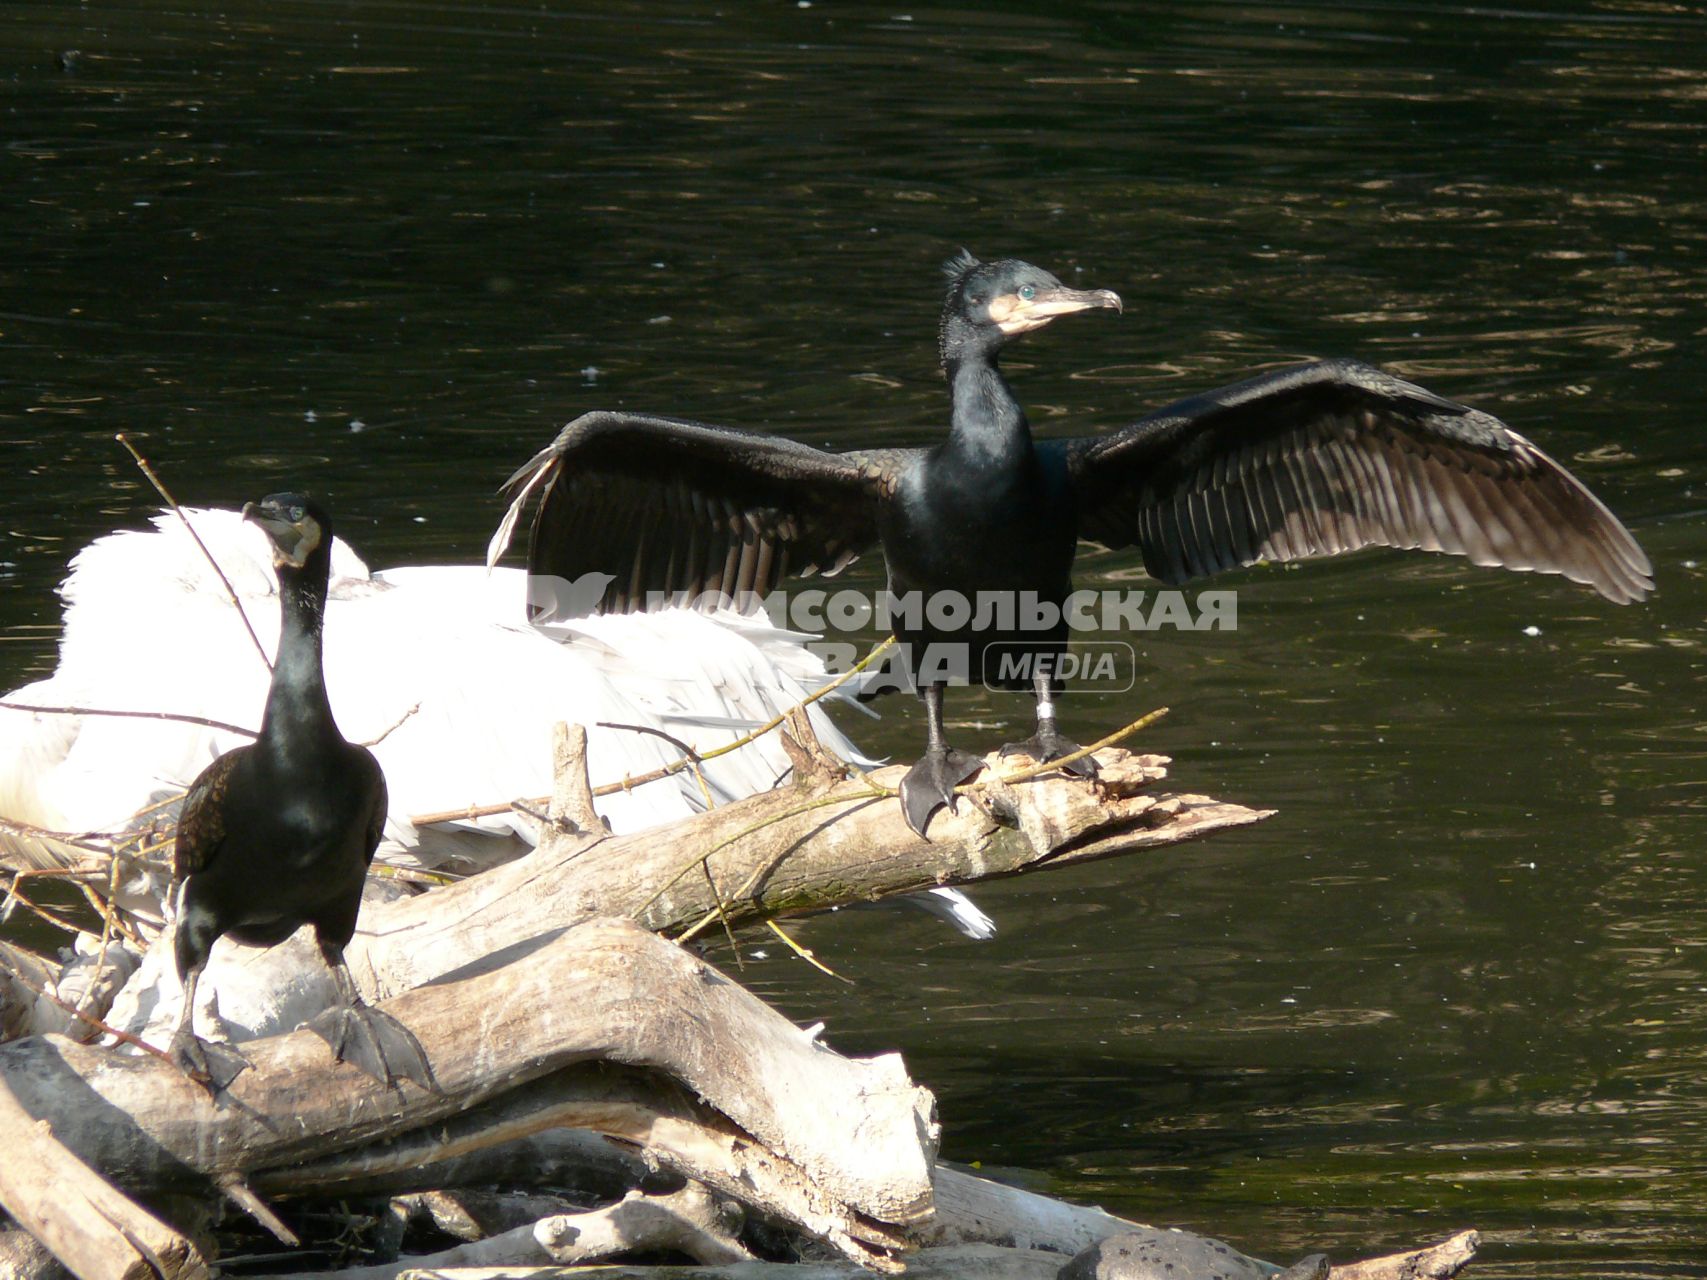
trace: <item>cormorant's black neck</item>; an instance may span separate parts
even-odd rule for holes
[[[1020,404],[998,366],[994,349],[966,348],[944,360],[950,386],[951,405],[949,449],[966,459],[996,463],[1014,463],[1029,455],[1032,444],[1029,425]]]
[[[329,575],[329,558],[322,549],[314,552],[301,570],[282,565],[278,571],[281,605],[281,634],[259,740],[287,750],[292,743],[322,741],[328,736],[339,737],[325,688],[322,661],[322,630]]]

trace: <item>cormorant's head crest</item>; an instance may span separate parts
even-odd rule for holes
[[[942,270],[949,282],[951,291],[958,286],[970,271],[982,264],[968,249],[961,247],[957,253],[942,264]]]
[[[942,264],[942,271],[947,280],[941,326],[939,332],[939,355],[945,366],[960,346],[961,336],[950,332],[964,322],[967,296],[976,276],[988,275],[988,266],[963,246],[957,253]]]

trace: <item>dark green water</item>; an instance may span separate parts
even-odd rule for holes
[[[1076,282],[1119,290],[1128,312],[1061,323],[1007,361],[1040,431],[1095,431],[1186,392],[1305,355],[1357,354],[1499,414],[1574,468],[1629,522],[1656,562],[1659,596],[1622,611],[1565,584],[1394,554],[1238,575],[1238,633],[1146,636],[1138,691],[1069,703],[1065,728],[1086,741],[1160,702],[1175,709],[1146,742],[1173,755],[1179,785],[1281,811],[1263,827],[1153,856],[995,885],[980,895],[1004,932],[976,946],[915,920],[855,912],[801,926],[810,945],[859,985],[845,989],[779,960],[747,967],[754,985],[850,1052],[897,1048],[939,1095],[949,1156],[1030,1170],[1041,1186],[1155,1222],[1204,1228],[1283,1261],[1320,1246],[1341,1259],[1481,1226],[1489,1278],[1707,1275],[1707,716],[1702,710],[1707,520],[1699,362],[1707,316],[1707,24],[1698,5],[1177,5],[637,4],[600,7],[238,0],[224,5],[0,3],[0,687],[51,667],[56,583],[77,546],[155,505],[112,434],[133,431],[184,501],[232,504],[290,484],[322,493],[373,564],[476,559],[499,512],[493,488],[576,411],[622,405],[761,426],[840,446],[929,440],[945,414],[934,357],[939,261],[957,247],[1030,257]],[[971,692],[950,700],[967,745],[998,742],[1024,705]],[[915,751],[920,717],[892,702],[881,725],[851,725],[873,751]],[[1128,558],[1097,556],[1084,580],[1131,574]]]

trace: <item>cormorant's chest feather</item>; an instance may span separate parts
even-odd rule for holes
[[[909,586],[1053,590],[1068,579],[1076,538],[1064,476],[1053,474],[1029,446],[999,454],[969,452],[949,442],[925,455],[903,479],[886,515],[883,543],[892,578]]]
[[[342,854],[365,864],[368,854],[362,817],[367,806],[368,772],[363,758],[367,753],[340,740],[334,749],[287,748],[258,742],[242,763],[233,791],[251,801],[237,806],[226,803],[226,846],[246,860],[263,861],[271,866],[308,866]]]

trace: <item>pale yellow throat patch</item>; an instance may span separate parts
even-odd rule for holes
[[[307,516],[299,527],[299,538],[288,554],[274,543],[273,558],[275,568],[287,566],[300,569],[304,566],[308,557],[320,546],[323,535],[318,522]]]
[[[1043,326],[1055,317],[1084,309],[1083,302],[1046,301],[1042,299],[1027,301],[1014,294],[1005,294],[991,300],[988,309],[991,319],[1003,333],[1010,335],[1029,331]]]

